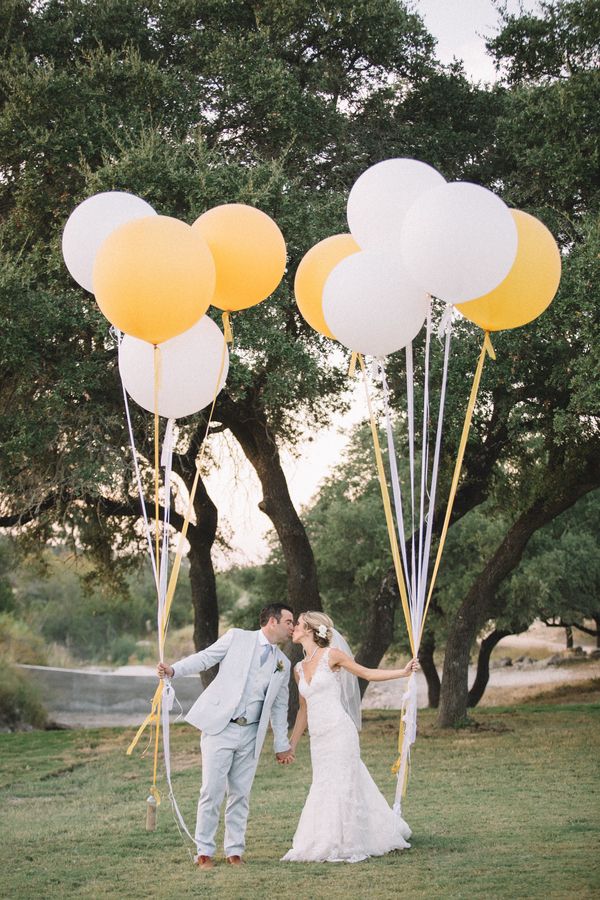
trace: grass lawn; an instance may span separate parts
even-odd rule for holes
[[[413,829],[412,849],[356,864],[285,864],[277,861],[289,847],[310,779],[307,741],[303,745],[295,767],[277,767],[265,749],[253,788],[245,869],[234,871],[222,864],[206,874],[193,867],[166,800],[159,809],[159,830],[148,835],[143,828],[152,760],[124,756],[132,732],[119,730],[37,732],[0,736],[0,790],[2,813],[0,864],[0,896],[14,898],[78,897],[165,898],[309,898],[582,898],[600,896],[600,874],[598,869],[600,702],[564,703],[478,710],[478,727],[447,733],[436,733],[431,712],[422,713],[404,814]],[[394,756],[398,717],[392,712],[368,711],[361,739],[363,758],[389,801],[395,786],[388,767]],[[200,777],[196,732],[184,725],[173,728],[173,763],[176,795],[188,824],[192,829]]]

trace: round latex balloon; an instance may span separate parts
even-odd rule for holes
[[[172,217],[154,216],[127,223],[111,233],[97,253],[93,277],[96,300],[107,319],[123,332],[154,344],[161,343],[190,328],[206,311],[211,302],[215,285],[215,268],[213,259],[205,240],[188,225]]]
[[[295,277],[294,288],[297,304],[304,319],[316,330],[328,337],[334,338],[325,320],[323,313],[323,290],[325,282],[333,269],[341,260],[354,253],[359,252],[360,248],[351,235],[339,234],[327,238],[318,243],[307,252],[299,264]]]
[[[225,311],[236,311],[253,306],[265,299],[277,288],[284,274],[286,262],[286,248],[283,236],[276,223],[261,210],[242,204],[226,204],[214,208],[201,215],[192,225],[193,230],[205,239],[214,257],[216,269],[216,290],[211,304]]]
[[[228,354],[223,335],[217,325],[207,316],[203,316],[198,322],[185,332],[159,345],[160,353],[160,383],[158,395],[158,413],[165,418],[179,418],[190,415],[203,409],[211,403],[214,397],[224,386],[228,371]],[[119,369],[123,383],[129,395],[146,410],[154,413],[154,349],[148,342],[126,335],[121,342],[119,349]],[[220,379],[221,363],[223,358],[223,367]]]
[[[503,201],[490,191],[477,185],[464,182],[453,182],[433,189],[422,195],[407,213],[402,230],[400,246],[402,258],[407,269],[415,281],[431,294],[448,302],[457,303],[474,299],[494,289],[507,275],[515,259],[517,244],[517,230],[509,209]]]
[[[98,249],[111,232],[121,225],[132,220],[157,214],[145,200],[125,192],[112,191],[97,194],[87,199],[77,206],[68,219],[63,232],[62,243],[62,252],[67,267],[74,280],[87,290],[93,293],[93,267]]]
[[[518,231],[518,245],[516,259],[506,278],[491,292],[467,303],[456,305],[463,316],[488,331],[515,328],[530,322],[541,314],[552,301],[558,289],[561,275],[561,258],[559,249],[550,231],[538,219],[522,211],[511,210]]]
[[[348,256],[334,268],[325,284],[323,295],[323,310],[326,322],[336,339],[352,350],[377,357],[387,355],[404,347],[414,338],[424,323],[428,303],[426,293],[414,283],[395,255],[378,251],[364,251]]]
[[[406,214],[415,201],[425,192],[446,183],[442,175],[434,168],[423,162],[407,158],[395,158],[380,162],[366,170],[357,180],[351,190],[347,206],[347,215],[350,231],[362,249],[397,251],[402,227]]]

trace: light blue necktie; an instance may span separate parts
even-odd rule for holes
[[[273,649],[273,645],[269,643],[263,646],[261,658],[261,666],[263,666],[267,661],[269,659]]]

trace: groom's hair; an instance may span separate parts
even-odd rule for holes
[[[274,617],[278,623],[279,622],[283,611],[285,610],[294,615],[294,611],[289,605],[285,604],[273,603],[275,604],[270,604],[261,609],[259,616],[259,622],[261,627],[265,626],[271,617]]]

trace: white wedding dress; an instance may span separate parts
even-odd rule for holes
[[[372,856],[382,855],[392,850],[408,848],[407,838],[412,834],[405,820],[394,813],[377,787],[360,757],[358,730],[341,703],[341,673],[330,668],[328,661],[329,648],[323,653],[310,683],[306,682],[301,662],[299,666],[299,690],[307,704],[313,779],[293,840],[293,846],[282,859],[288,861],[358,862]]]

